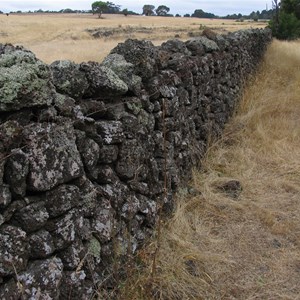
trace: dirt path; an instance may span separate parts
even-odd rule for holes
[[[193,184],[198,193],[194,196],[184,194],[179,196],[177,209],[172,219],[162,229],[159,253],[157,259],[157,271],[152,279],[150,275],[151,265],[151,246],[140,253],[141,259],[147,262],[148,268],[128,284],[125,298],[132,299],[293,299],[300,299],[300,59],[299,42],[282,42],[274,41],[267,53],[262,67],[252,84],[247,87],[237,115],[228,126],[223,139],[212,145],[205,161],[201,172],[195,170]],[[232,186],[225,186],[231,180],[238,181]]]

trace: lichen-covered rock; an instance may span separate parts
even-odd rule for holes
[[[22,139],[22,134],[23,128],[18,122],[13,120],[10,120],[0,124],[0,150],[3,154],[2,155],[6,152],[8,152],[13,148],[17,148],[20,146]]]
[[[6,207],[10,204],[12,199],[11,200],[11,195],[10,190],[8,185],[6,185],[2,184],[1,186],[0,184],[0,209],[2,209]]]
[[[188,48],[192,54],[193,55],[197,56],[201,56],[205,53],[205,49],[200,40],[196,39],[191,39],[186,42],[187,49]]]
[[[20,196],[25,196],[26,190],[26,180],[29,170],[29,161],[26,154],[20,149],[14,149],[7,160],[5,167],[5,177],[6,181],[10,186],[13,195]]]
[[[193,55],[203,55],[206,51],[207,53],[219,50],[219,48],[218,44],[214,41],[210,39],[209,39],[205,36],[202,36],[195,38],[188,41],[186,43],[187,48],[191,51]]]
[[[45,207],[45,206],[44,202],[38,202],[29,205],[23,208],[16,213],[14,217],[17,222],[21,225],[22,229],[26,231],[26,232],[30,232],[35,231],[43,227],[46,223],[49,217],[49,215]]]
[[[83,174],[83,167],[79,152],[75,143],[75,139],[74,130],[71,124],[67,123],[63,125],[49,124],[44,123],[42,124],[33,124],[25,128],[24,133],[24,137],[27,143],[26,152],[30,163],[28,179],[28,189],[35,191],[45,191],[50,189],[61,183],[67,182],[80,176]]]
[[[112,183],[116,182],[118,180],[118,176],[117,175],[111,166],[107,165],[100,165],[95,168],[96,177],[95,175],[95,177],[96,181],[101,184]]]
[[[118,146],[116,145],[103,145],[103,146],[100,151],[99,159],[99,163],[108,164],[110,164],[116,161],[118,157]]]
[[[93,140],[89,138],[80,137],[82,138],[77,138],[77,143],[78,149],[81,155],[84,166],[89,173],[93,173],[99,159],[100,152],[100,148],[98,144]]]
[[[55,91],[54,87],[51,81],[51,77],[48,66],[35,58],[34,54],[20,47],[5,46],[1,45],[0,60],[0,111],[7,111],[18,110],[27,107],[33,107],[46,105],[50,105],[54,99]]]
[[[62,60],[58,61],[54,61],[50,66],[50,68],[53,78],[53,82],[58,92],[76,99],[81,97],[89,87],[88,82],[86,78],[84,73],[79,69],[79,65],[69,60]]]
[[[76,240],[73,244],[59,253],[59,257],[60,257],[64,265],[64,269],[67,270],[76,270],[80,264],[81,260],[84,259],[84,255],[86,255],[82,243]]]
[[[122,55],[115,53],[114,53],[107,56],[102,63],[102,65],[113,70],[127,85],[129,89],[130,90],[137,94],[141,91],[141,81],[142,83],[141,77],[138,76],[134,74],[134,66],[132,63],[128,63]]]
[[[124,139],[124,137],[122,123],[118,121],[98,121],[100,122],[96,122],[97,131],[101,136],[103,139],[103,141],[106,145],[115,144],[121,143]]]
[[[3,300],[10,299],[8,300],[21,299],[22,291],[22,287],[13,279],[10,280],[2,285],[0,285],[0,299]]]
[[[97,97],[95,98],[101,97],[105,98],[111,96],[116,96],[125,94],[128,90],[128,87],[125,82],[121,80],[119,76],[118,76],[110,69],[95,62],[91,62],[87,63],[82,63],[80,66],[80,70],[84,72],[89,84],[89,88],[85,95],[89,97]]]
[[[64,276],[62,280],[62,286],[64,286],[64,289],[61,289],[61,292],[60,297],[62,299],[76,299],[81,300],[92,299],[95,291],[94,283],[90,280],[86,279],[87,275],[86,275],[85,271],[81,270],[82,271],[68,271],[64,272]]]
[[[94,234],[99,240],[101,243],[108,242],[113,236],[114,230],[114,226],[116,226],[117,222],[114,218],[114,211],[109,201],[104,199],[103,199],[100,204],[95,213],[95,217],[92,222],[92,230]]]
[[[51,218],[57,217],[63,214],[79,204],[80,192],[78,187],[73,185],[61,185],[56,188],[55,188],[50,191],[46,192],[45,206]]]
[[[28,257],[29,251],[28,242],[26,232],[14,226],[7,225],[3,225],[0,229],[0,276],[4,276],[13,275],[17,272],[19,272],[25,269],[27,264]]]
[[[177,39],[172,39],[174,40],[169,40],[166,42],[162,43],[161,48],[169,52],[177,52],[181,53],[185,55],[190,55],[191,53],[186,46],[185,43]]]
[[[143,80],[148,79],[153,76],[157,69],[156,62],[157,54],[157,50],[151,42],[143,40],[143,41],[129,39],[122,43],[121,43],[115,48],[110,52],[111,54],[115,53],[119,54],[123,56],[127,62],[134,64],[134,74],[140,76]]]
[[[30,254],[31,259],[32,258],[39,259],[47,257],[55,251],[55,249],[53,239],[51,235],[48,231],[42,229],[34,233],[29,236]]]
[[[119,158],[116,165],[116,171],[120,178],[125,179],[130,179],[134,177],[138,177],[139,173],[141,170],[140,168],[143,163],[144,156],[145,156],[143,148],[139,145],[137,141],[133,139],[134,140],[128,140],[124,141],[120,147],[119,154]]]
[[[75,100],[72,98],[68,96],[57,93],[54,100],[54,105],[57,110],[59,115],[62,116],[72,118],[76,117],[75,116],[74,110],[75,104]]]
[[[58,300],[60,295],[60,289],[59,289],[63,275],[63,265],[60,259],[55,257],[45,260],[39,261],[34,261],[30,263],[26,271],[18,274],[17,279],[21,284],[23,288],[22,298],[27,300],[32,299],[52,299]]]
[[[52,220],[47,223],[46,228],[51,234],[52,235],[55,247],[57,250],[61,250],[67,248],[75,239],[76,235],[76,231],[79,230],[81,219],[81,218],[77,219],[78,215],[74,210],[73,210],[69,212],[69,213],[62,217]]]
[[[117,181],[112,184],[106,184],[99,186],[98,185],[98,190],[101,196],[102,196],[106,199],[110,199],[112,206],[116,209],[122,207],[122,205],[129,195],[129,191],[128,186],[119,181]]]

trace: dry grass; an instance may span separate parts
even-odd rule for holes
[[[157,241],[140,252],[139,256],[146,265],[138,276],[126,283],[126,290],[120,298],[125,299],[273,299],[300,299],[300,130],[300,59],[299,42],[282,42],[274,41],[268,50],[263,64],[254,80],[246,89],[238,112],[226,129],[223,139],[212,145],[203,164],[203,170],[194,172],[193,186],[201,193],[197,196],[178,196],[178,206],[172,218],[162,229],[159,253],[157,259],[157,272],[151,278],[151,254]],[[215,188],[230,179],[235,179],[241,182],[243,189],[239,197],[234,200]]]
[[[215,20],[191,18],[175,18],[132,16],[126,17],[122,15],[104,15],[104,19],[98,19],[96,16],[84,14],[83,15],[77,14],[18,14],[7,17],[6,15],[0,15],[0,43],[5,43],[20,44],[31,50],[43,61],[50,63],[58,59],[68,59],[78,62],[86,61],[90,60],[95,61],[100,61],[119,43],[129,38],[147,39],[152,41],[157,45],[166,40],[178,36],[182,39],[186,39],[188,32],[200,32],[200,25],[216,29],[218,31],[234,31],[242,28],[259,27],[265,27],[266,23],[235,22],[231,20]],[[121,35],[114,35],[108,38],[93,39],[84,29],[100,28],[118,28],[151,29],[152,31],[133,33]]]

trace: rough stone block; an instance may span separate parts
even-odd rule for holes
[[[27,142],[26,152],[30,163],[28,181],[28,189],[35,191],[44,191],[49,190],[59,184],[67,182],[80,176],[83,174],[83,165],[75,141],[74,129],[70,123],[65,123],[64,125],[48,124],[42,123],[44,124],[33,124],[24,128],[24,136]]]

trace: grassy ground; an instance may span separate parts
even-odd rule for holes
[[[68,59],[78,62],[86,61],[90,60],[95,61],[101,61],[118,43],[130,38],[148,39],[158,44],[168,39],[176,37],[183,39],[187,38],[189,32],[194,33],[201,33],[200,28],[207,26],[221,32],[228,31],[234,31],[242,28],[259,27],[265,27],[265,23],[236,22],[232,20],[217,20],[190,18],[173,18],[134,16],[112,15],[104,15],[104,19],[98,19],[96,16],[85,14],[16,14],[11,16],[0,15],[0,43],[7,43],[20,44],[33,51],[39,58],[48,63],[58,59]],[[126,32],[113,35],[105,38],[95,39],[85,30],[99,28],[110,30],[115,29],[125,29]]]
[[[145,267],[139,270],[130,274],[120,299],[206,299],[300,299],[300,129],[300,59],[299,42],[282,42],[274,41],[268,50],[262,66],[253,82],[246,88],[241,104],[236,115],[227,127],[223,138],[212,145],[203,164],[203,170],[194,172],[192,186],[201,193],[196,196],[178,195],[178,205],[173,217],[161,227],[159,252],[156,258],[156,272],[151,275],[153,264],[153,253],[158,241],[156,240],[138,254]],[[230,197],[216,188],[231,179],[238,180],[242,186],[242,193],[236,198]]]

